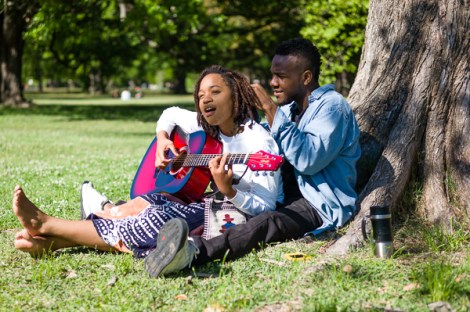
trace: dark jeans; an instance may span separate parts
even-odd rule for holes
[[[321,226],[323,222],[316,211],[307,200],[301,198],[275,211],[263,213],[248,220],[246,224],[242,224],[229,228],[224,234],[208,240],[206,240],[201,237],[192,237],[200,252],[192,263],[198,265],[218,259],[222,259],[228,249],[227,260],[238,258],[250,252],[254,249],[258,249],[267,243],[282,242],[288,240],[301,238],[304,234]]]

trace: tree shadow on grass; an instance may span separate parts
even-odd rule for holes
[[[147,105],[143,106],[135,105],[121,105],[117,106],[103,105],[38,105],[28,109],[0,107],[0,116],[5,115],[40,116],[38,115],[53,116],[61,116],[66,118],[71,121],[92,120],[116,120],[131,121],[154,122],[159,118],[164,109],[173,106],[177,106],[191,110],[194,110],[194,104],[182,103],[176,103],[169,105],[158,105],[153,106]]]

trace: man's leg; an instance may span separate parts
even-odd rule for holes
[[[306,233],[315,229],[322,225],[322,220],[314,208],[312,208],[308,201],[302,198],[276,211],[263,213],[248,220],[246,224],[241,224],[231,228],[222,235],[206,240],[200,237],[193,237],[194,242],[199,251],[199,253],[193,263],[197,265],[218,259],[223,259],[228,249],[230,251],[225,259],[234,259],[242,256],[250,252],[254,249],[258,249],[265,244],[300,238]]]
[[[320,227],[323,221],[306,200],[301,199],[275,212],[263,213],[249,220],[243,225],[238,225],[227,230],[223,235],[207,240],[197,237],[192,237],[192,241],[185,238],[188,232],[187,226],[182,219],[172,219],[162,227],[158,237],[157,247],[145,258],[145,266],[151,277],[155,277],[176,272],[193,264],[202,264],[209,261],[223,258],[228,249],[227,259],[233,259],[244,255],[266,243],[278,242],[302,237],[305,233]]]

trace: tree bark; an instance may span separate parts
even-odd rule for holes
[[[389,205],[394,211],[413,175],[417,176],[422,186],[421,198],[416,212],[426,222],[437,224],[449,230],[454,217],[468,216],[470,208],[470,139],[468,133],[470,129],[470,56],[470,1],[408,0],[371,0],[363,50],[358,72],[348,99],[356,115],[361,132],[362,157],[358,164],[358,186],[361,191],[357,203],[360,212],[351,223],[345,235],[329,248],[328,253],[343,254],[362,243],[360,228],[361,219],[368,213],[370,205]],[[401,211],[410,207],[399,207]]]
[[[3,0],[0,6],[0,56],[0,106],[3,101],[3,71],[2,69],[4,61],[4,52],[3,27],[4,13],[3,4]]]
[[[1,77],[0,82],[0,102],[8,106],[31,106],[24,98],[23,93],[21,72],[22,70],[22,58],[24,42],[22,36],[25,29],[30,20],[35,13],[38,5],[36,1],[5,1],[3,9],[2,17],[0,40],[2,44],[0,47],[1,51],[0,64]]]

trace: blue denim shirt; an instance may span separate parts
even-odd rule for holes
[[[345,224],[353,215],[356,209],[355,203],[357,196],[354,188],[356,181],[356,162],[360,156],[359,136],[360,132],[351,108],[342,95],[336,92],[333,85],[325,85],[313,91],[308,98],[308,107],[297,124],[291,120],[293,110],[298,106],[296,102],[278,108],[271,127],[271,134],[279,146],[280,152],[295,168],[295,175],[301,192],[304,198],[310,202],[313,208],[317,210],[323,221],[323,225],[311,233],[317,234],[325,230],[337,228]]]

